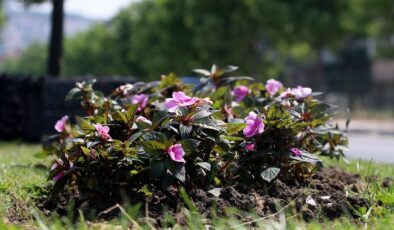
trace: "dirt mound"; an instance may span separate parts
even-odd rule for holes
[[[355,195],[364,186],[359,175],[346,173],[340,169],[331,167],[332,168],[324,168],[302,183],[294,181],[274,180],[267,188],[261,189],[251,188],[241,184],[222,188],[216,197],[207,189],[192,189],[187,192],[197,210],[205,216],[226,215],[226,210],[231,207],[244,211],[251,211],[262,217],[272,214],[284,209],[300,216],[307,221],[314,219],[319,220],[326,218],[333,219],[345,214],[354,217],[358,217],[355,211],[362,207],[368,208],[369,204],[365,198]],[[74,210],[79,209],[85,213],[87,218],[109,219],[119,214],[116,209],[110,209],[114,204],[122,202],[118,196],[108,197],[98,197],[94,199],[84,200],[75,193],[65,191],[50,202],[41,202],[41,208],[55,210],[62,215],[66,215],[70,202],[75,206]],[[178,219],[183,215],[179,212],[184,205],[176,190],[164,191],[151,189],[152,195],[148,199],[140,193],[127,197],[128,203],[142,205],[141,210],[144,210],[144,215],[155,220],[159,226],[165,211]],[[179,222],[183,222],[181,217]]]

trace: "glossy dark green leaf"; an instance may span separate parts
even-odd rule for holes
[[[146,152],[149,152],[153,150],[163,150],[163,152],[166,148],[167,147],[163,144],[159,142],[155,141],[146,141],[141,143],[143,147]]]
[[[186,125],[180,124],[179,129],[182,139],[190,138],[189,137],[192,131],[193,127],[190,125]]]
[[[302,155],[300,156],[294,156],[290,153],[291,154],[290,158],[295,160],[308,163],[317,164],[321,164],[322,162],[318,157],[312,154],[308,153],[304,151],[300,151],[302,152]]]
[[[75,98],[81,94],[81,90],[77,88],[74,88],[70,90],[66,96],[65,100],[68,101],[69,101]]]
[[[79,127],[83,130],[95,130],[95,129],[94,125],[93,125],[85,119],[78,116],[76,116],[76,121]]]
[[[151,127],[151,125],[145,122],[135,122],[135,123],[137,126],[139,130],[141,130],[150,129]]]
[[[187,155],[188,155],[194,152],[198,151],[198,147],[200,143],[200,141],[193,139],[185,139],[179,142],[184,150],[186,154]]]
[[[211,171],[211,164],[207,162],[200,162],[195,164],[197,165],[204,169],[204,170]]]
[[[143,131],[139,131],[135,133],[128,139],[129,142],[132,143],[136,140],[143,135]]]
[[[197,120],[208,117],[211,115],[211,112],[205,110],[201,110],[203,111],[200,111],[196,113],[194,115],[193,114],[191,118],[193,118],[191,119],[195,121]]]
[[[139,105],[137,104],[133,104],[135,105],[131,105],[129,109],[128,109],[126,113],[126,117],[129,122],[132,121],[134,121],[134,118],[137,111]]]
[[[125,114],[119,111],[116,112],[112,115],[114,116],[112,116],[115,121],[120,121],[124,123],[125,124],[129,123],[128,122],[127,118]]]
[[[226,129],[227,135],[232,135],[237,133],[244,129],[246,126],[246,124],[244,123],[227,123],[225,129]]]
[[[167,110],[162,110],[154,114],[152,121],[152,127],[153,129],[157,127],[163,120],[170,116],[170,115]]]
[[[185,168],[183,164],[180,164],[176,166],[176,168],[175,172],[173,172],[174,177],[180,181],[180,182],[184,183],[186,179],[186,173]]]
[[[88,147],[86,148],[91,148],[96,145],[102,142],[98,141],[88,141],[86,145]]]
[[[165,166],[163,162],[161,161],[152,161],[151,164],[151,172],[154,177],[159,177],[163,175],[164,175],[165,171]]]

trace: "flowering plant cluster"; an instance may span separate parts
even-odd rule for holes
[[[250,186],[264,186],[278,177],[290,180],[304,181],[322,162],[317,156],[339,157],[344,155],[347,143],[346,133],[326,123],[332,115],[334,107],[314,98],[319,94],[306,87],[286,88],[278,81],[271,79],[264,83],[255,82],[253,78],[232,76],[231,73],[238,68],[231,66],[220,68],[213,66],[211,70],[195,69],[202,76],[199,84],[195,86],[185,84],[173,74],[163,76],[158,82],[128,84],[118,87],[109,97],[93,90],[94,81],[79,82],[70,92],[66,99],[79,99],[87,113],[85,117],[76,117],[76,124],[72,123],[68,115],[61,118],[54,127],[57,133],[49,138],[44,147],[45,152],[56,157],[49,176],[55,183],[54,188],[75,187],[79,193],[88,196],[99,194],[112,194],[114,190],[150,195],[149,188],[166,189],[182,186],[186,188],[207,188],[218,187],[236,183],[244,183]]]

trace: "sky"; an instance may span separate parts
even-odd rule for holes
[[[65,11],[68,13],[73,13],[78,14],[85,17],[93,19],[106,20],[116,15],[117,12],[122,8],[126,6],[132,2],[135,2],[139,0],[65,0]],[[36,6],[32,7],[31,11],[46,12],[51,12],[51,4],[47,3],[36,5]]]

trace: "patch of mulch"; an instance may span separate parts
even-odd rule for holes
[[[386,188],[388,188],[392,186],[394,182],[393,178],[389,177],[385,177],[383,180],[382,185],[381,183],[381,187]]]
[[[236,208],[242,211],[251,211],[262,217],[276,213],[284,208],[307,221],[314,220],[333,219],[345,215],[352,218],[357,218],[357,211],[362,207],[369,207],[370,205],[367,200],[357,195],[365,185],[361,180],[360,175],[347,173],[336,167],[329,167],[317,172],[303,183],[292,181],[275,180],[265,189],[258,189],[247,187],[241,184],[222,188],[219,197],[215,196],[203,189],[191,189],[188,194],[197,210],[204,216],[210,217],[226,215],[228,208]],[[110,219],[120,214],[119,210],[113,207],[118,203],[141,204],[142,215],[153,221],[155,225],[160,226],[160,221],[163,220],[165,214],[171,214],[181,224],[186,222],[181,210],[184,205],[175,188],[168,191],[156,190],[151,188],[152,196],[147,198],[142,194],[133,194],[133,196],[123,196],[119,194],[128,194],[124,191],[120,191],[116,196],[108,197],[98,197],[85,200],[74,191],[65,191],[50,201],[46,200],[39,201],[39,207],[45,210],[53,210],[62,215],[66,215],[69,209],[70,203],[73,203],[74,210],[81,210],[87,219]],[[392,182],[392,178],[385,178],[382,185],[386,186]],[[238,218],[243,219],[242,214]]]
[[[11,206],[8,208],[7,213],[6,221],[4,222],[8,222],[16,224],[21,224],[26,222],[31,219],[30,214],[30,213],[26,203],[15,196],[15,195],[11,193],[10,195],[11,201]]]

